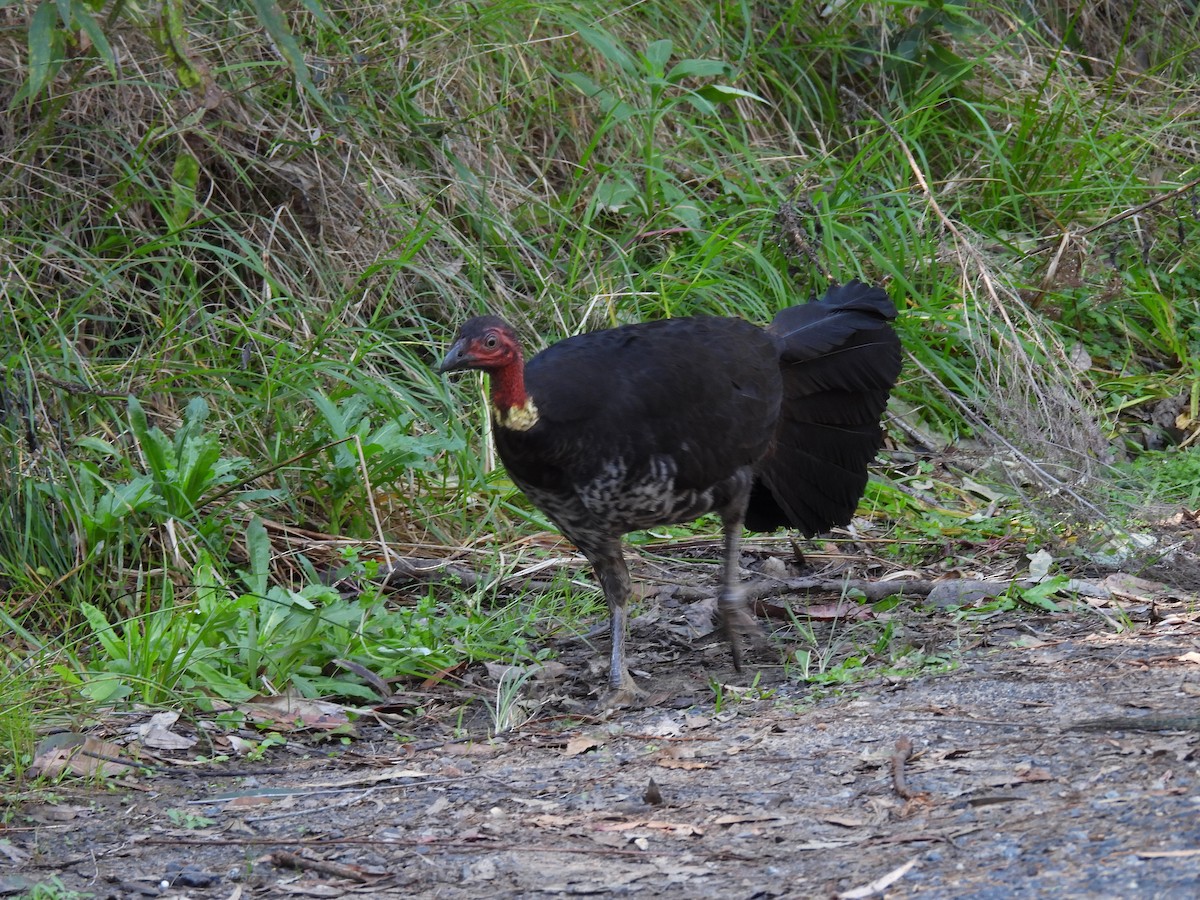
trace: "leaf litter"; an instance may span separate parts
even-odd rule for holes
[[[651,708],[603,712],[594,705],[593,648],[565,640],[554,667],[521,685],[527,716],[498,735],[487,713],[497,682],[521,676],[505,666],[477,673],[479,702],[462,709],[463,691],[447,680],[424,686],[411,703],[390,698],[371,711],[293,697],[257,698],[245,705],[246,727],[236,733],[159,712],[48,741],[37,761],[61,779],[51,792],[13,810],[3,838],[3,882],[29,886],[57,876],[65,887],[99,898],[149,896],[202,898],[437,895],[444,898],[554,896],[833,897],[1185,896],[1200,880],[1200,617],[1195,596],[1143,580],[1111,576],[1074,606],[989,613],[995,594],[955,607],[909,601],[867,619],[837,611],[848,600],[814,598],[818,616],[808,619],[815,653],[867,659],[857,681],[798,680],[795,665],[760,651],[758,667],[734,674],[716,634],[680,641],[685,609],[666,597],[653,615],[634,618],[630,653],[659,702]],[[896,640],[931,653],[953,647],[954,667],[933,674],[871,669],[871,650],[838,643],[851,629],[886,626]],[[197,747],[233,753],[261,737],[255,722],[288,734],[265,758],[196,764]],[[775,645],[792,654],[797,636],[781,630]]]

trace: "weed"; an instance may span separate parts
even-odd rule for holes
[[[822,634],[826,626],[804,618],[794,610],[789,610],[795,643],[785,663],[785,675],[806,684],[819,686],[846,685],[877,677],[910,677],[947,671],[955,666],[953,660],[947,656],[931,654],[897,642],[894,619],[855,621],[834,620],[827,625],[828,636]],[[875,605],[878,612],[884,612],[890,604],[886,601]]]
[[[1183,452],[1133,460],[1114,476],[1103,465],[1106,435],[1136,456],[1147,407],[1183,397],[1167,436],[1186,443],[1200,420],[1194,124],[1196,29],[1180,4],[1140,3],[1102,28],[1044,2],[951,7],[922,0],[774,5],[766,17],[747,4],[643,4],[599,12],[571,3],[408,4],[391,9],[255,2],[247,15],[169,0],[153,18],[126,4],[105,19],[91,2],[38,0],[10,15],[11,65],[0,76],[9,125],[0,138],[0,309],[0,620],[12,638],[0,699],[16,699],[0,739],[45,713],[22,697],[201,704],[281,687],[367,698],[372,690],[328,662],[348,658],[386,678],[416,677],[468,659],[528,657],[528,635],[567,626],[595,610],[567,586],[499,605],[490,590],[388,596],[370,582],[387,552],[451,553],[494,545],[497,570],[524,551],[530,532],[550,528],[496,468],[478,418],[429,367],[459,319],[486,310],[515,321],[531,345],[598,325],[703,312],[763,321],[835,278],[887,283],[911,361],[895,397],[906,418],[947,442],[999,433],[1034,462],[1058,462],[1075,493],[1113,519],[1146,514],[1144,499],[1195,507],[1199,481]],[[871,486],[862,511],[893,524],[882,551],[908,564],[958,566],[1058,525],[1050,503],[978,499],[957,476],[928,466]],[[839,623],[836,635],[812,634],[792,664],[806,679],[848,676],[883,665],[936,666],[881,642],[885,632]],[[198,111],[237,98],[238,127],[215,114],[162,124],[182,97]],[[366,589],[351,599],[329,586],[331,568]],[[393,550],[348,550],[328,536],[394,544]]]
[[[495,699],[490,709],[493,731],[493,735],[498,735],[517,727],[528,717],[526,712],[521,709],[522,690],[527,682],[536,673],[536,668],[511,666],[504,670],[497,682]]]
[[[93,894],[76,891],[67,888],[57,876],[52,876],[49,880],[32,886],[26,891],[19,895],[22,900],[83,900],[96,896]]]
[[[166,809],[167,818],[177,827],[190,830],[197,830],[207,828],[215,825],[216,821],[205,816],[197,814],[187,810],[176,808]]]

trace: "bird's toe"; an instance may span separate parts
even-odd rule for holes
[[[721,609],[721,627],[730,649],[733,664],[736,671],[740,672],[742,668],[743,646],[743,639],[749,637],[753,643],[757,644],[766,638],[758,622],[745,606],[738,605]]]
[[[635,682],[631,675],[626,672],[620,683],[611,687],[607,693],[601,697],[598,706],[602,709],[638,708],[646,705],[649,696],[648,692]]]

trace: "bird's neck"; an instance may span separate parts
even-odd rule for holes
[[[522,360],[518,360],[504,367],[490,372],[491,397],[495,421],[499,426],[512,430],[524,431],[536,424],[538,417],[537,409],[532,398],[526,393],[524,383],[524,365]]]

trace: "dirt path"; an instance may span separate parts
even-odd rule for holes
[[[541,706],[534,718],[495,740],[451,741],[455,723],[416,718],[416,740],[403,746],[381,728],[360,724],[363,737],[337,754],[295,739],[251,776],[212,777],[220,767],[138,777],[129,789],[64,783],[45,803],[20,810],[4,832],[2,889],[60,878],[65,888],[96,897],[517,897],[566,895],[695,897],[1195,897],[1200,895],[1200,615],[1179,603],[1120,634],[1087,614],[1003,615],[972,623],[903,606],[892,612],[910,640],[928,649],[953,648],[960,665],[945,675],[867,680],[822,698],[770,668],[747,693],[723,692],[719,711],[707,676],[722,676],[719,648],[703,641],[693,650],[651,640],[644,667],[673,685],[659,706],[601,720],[557,715],[577,707],[568,690]],[[912,742],[912,757],[897,763],[901,741]],[[568,667],[583,666],[583,651],[563,658]],[[752,684],[750,672],[732,682]]]

